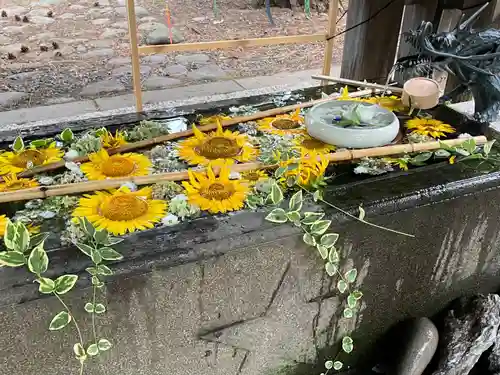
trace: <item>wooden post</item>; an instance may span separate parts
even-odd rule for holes
[[[327,38],[334,36],[336,32],[336,28],[338,9],[339,4],[337,0],[329,0],[329,12]],[[324,60],[322,75],[326,76],[330,75],[331,69],[333,48],[335,40],[333,38],[326,41],[325,45]],[[322,85],[324,86],[328,84],[328,81],[322,81]]]
[[[347,32],[344,45],[341,77],[357,80],[367,80],[371,82],[385,82],[388,75],[394,63],[397,47],[404,6],[404,1],[395,1],[370,21]],[[386,0],[350,0],[349,7],[352,11],[348,12],[346,28],[359,24],[388,4]]]
[[[134,92],[136,101],[136,112],[142,112],[143,108],[142,99],[141,80],[140,73],[140,64],[138,46],[137,33],[137,29],[134,0],[127,0],[128,22],[129,29],[130,45],[132,64],[132,72]]]

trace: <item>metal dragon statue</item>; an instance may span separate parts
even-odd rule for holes
[[[394,71],[400,72],[405,80],[418,76],[431,76],[433,70],[445,71],[457,77],[460,85],[448,95],[453,98],[469,89],[475,101],[475,118],[480,121],[487,122],[495,121],[500,118],[500,30],[492,28],[478,31],[472,29],[473,23],[488,4],[486,4],[466,20],[461,19],[457,26],[450,32],[434,33],[432,23],[424,21],[418,29],[404,33],[405,40],[417,49],[418,53],[398,59],[394,67]]]

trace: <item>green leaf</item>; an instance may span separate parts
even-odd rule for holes
[[[90,246],[82,243],[76,242],[75,244],[78,248],[81,251],[86,255],[90,257],[91,257],[91,254],[94,249]]]
[[[300,222],[301,217],[299,212],[295,211],[290,212],[286,213],[287,218],[291,221],[294,222]]]
[[[287,167],[281,167],[277,168],[274,174],[275,178],[278,179],[284,176],[288,169]]]
[[[84,307],[85,311],[89,313],[93,313],[95,309],[94,310],[94,305],[91,303],[86,303]]]
[[[106,244],[108,239],[109,235],[107,231],[103,229],[104,230],[96,230],[93,237],[94,237],[94,240],[99,244]]]
[[[286,213],[283,209],[279,208],[277,208],[273,210],[265,217],[265,220],[275,223],[286,223],[288,219],[287,218]]]
[[[421,153],[420,153],[410,159],[410,163],[414,165],[422,165],[432,157],[433,153],[431,152],[423,152]]]
[[[106,310],[105,306],[101,303],[99,303],[95,305],[95,309],[94,310],[96,314],[101,314],[105,312]]]
[[[78,343],[74,345],[73,350],[77,358],[80,358],[85,356],[86,354],[85,350],[81,344],[79,343]]]
[[[343,293],[347,290],[348,286],[348,284],[343,280],[339,280],[337,284],[337,289],[342,293]]]
[[[27,228],[26,227],[22,222],[18,222],[17,225],[17,232],[14,240],[14,244],[15,250],[20,252],[22,253],[26,252],[29,248],[30,242],[30,235]]]
[[[93,263],[98,264],[102,262],[103,258],[101,254],[101,249],[97,250],[98,249],[92,249],[91,254],[91,258],[93,262]]]
[[[352,269],[345,273],[345,280],[346,278],[347,282],[352,283],[356,280],[357,275],[357,271],[356,269]]]
[[[22,266],[25,264],[26,260],[24,254],[14,251],[3,251],[5,252],[0,252],[0,264],[4,266],[11,267],[17,267]]]
[[[108,239],[106,244],[103,244],[107,246],[112,246],[120,243],[124,241],[124,239],[115,237],[108,236]]]
[[[345,308],[343,311],[343,316],[346,318],[352,318],[354,315],[354,313],[352,309],[350,308]]]
[[[89,274],[93,276],[98,274],[98,269],[94,267],[89,267],[85,269]]]
[[[102,257],[102,259],[110,261],[119,260],[123,259],[123,256],[119,253],[113,249],[108,247],[104,247],[99,250],[100,254]]]
[[[105,351],[109,350],[112,346],[112,344],[106,339],[100,339],[98,343],[98,349],[101,351]]]
[[[91,344],[87,349],[87,354],[90,356],[97,356],[99,353],[99,349],[97,344]]]
[[[315,203],[316,202],[323,199],[322,194],[323,193],[319,190],[316,190],[313,195],[313,199]]]
[[[74,135],[71,129],[70,128],[66,128],[61,132],[60,137],[61,140],[67,143],[69,143],[73,140],[74,136]]]
[[[476,143],[474,139],[472,138],[470,138],[466,140],[459,146],[471,154],[475,151],[476,147]]]
[[[95,229],[91,222],[86,218],[85,218],[80,219],[80,220],[82,227],[87,234],[92,238],[95,232]]]
[[[281,189],[277,184],[273,184],[271,188],[271,200],[275,206],[281,203],[283,199],[283,193]]]
[[[44,243],[42,242],[34,248],[29,256],[28,261],[28,267],[31,272],[35,274],[39,275],[47,271],[49,260],[47,254],[44,249]]]
[[[47,146],[52,140],[52,138],[48,138],[50,139],[42,139],[34,140],[30,142],[30,146],[34,147],[35,148],[42,148]]]
[[[342,369],[343,365],[343,363],[339,361],[335,361],[333,365],[334,370],[338,370],[337,371],[341,369]]]
[[[460,148],[456,148],[455,151],[458,154],[464,156],[469,156],[470,154],[467,150]]]
[[[291,198],[289,202],[289,210],[292,211],[299,211],[302,209],[303,203],[303,197],[302,190],[300,190],[294,194]]]
[[[97,268],[96,273],[100,275],[107,276],[113,275],[113,272],[108,266],[101,264],[97,266]]]
[[[347,336],[343,338],[342,343],[342,347],[343,351],[347,353],[351,353],[353,349],[353,340],[348,336]]]
[[[303,242],[310,246],[316,246],[316,241],[314,237],[310,234],[306,232],[303,236]]]
[[[94,285],[98,287],[99,288],[103,287],[104,285],[97,276],[92,276],[91,281],[92,279],[92,285]]]
[[[327,370],[329,370],[333,368],[333,361],[329,360],[330,361],[326,361],[324,365]]]
[[[320,241],[321,245],[322,245],[328,248],[334,246],[337,241],[339,237],[339,235],[335,233],[328,233],[330,234],[325,234],[322,236]]]
[[[340,259],[337,251],[335,247],[332,247],[330,250],[328,257],[329,261],[329,262],[334,263],[338,263]]]
[[[78,275],[65,275],[58,277],[55,281],[55,292],[58,294],[64,294],[71,290],[74,286],[78,279]]]
[[[12,148],[14,152],[19,153],[23,151],[25,146],[24,147],[24,142],[22,138],[19,135],[14,141]]]
[[[352,294],[355,299],[358,300],[362,298],[363,294],[361,291],[357,290],[355,291],[353,291]]]
[[[454,147],[449,146],[445,143],[441,141],[439,141],[439,145],[440,149],[443,149],[449,151],[453,153],[456,152],[456,148]]]
[[[439,149],[434,152],[435,157],[440,158],[448,158],[452,155],[451,154],[449,151],[441,149]]]
[[[49,330],[54,331],[62,329],[70,323],[72,319],[70,315],[65,311],[61,311],[63,312],[58,313],[52,320],[49,326]]]
[[[347,298],[347,304],[350,309],[355,308],[357,304],[357,300],[354,296],[352,292]]]
[[[315,222],[311,227],[311,233],[314,235],[321,235],[327,231],[331,223],[331,220],[322,220]]]
[[[329,262],[328,261],[325,265],[325,269],[328,275],[331,277],[335,275],[337,271],[337,266]]]
[[[307,212],[304,214],[304,218],[302,221],[303,224],[307,225],[311,225],[322,219],[324,215],[324,213],[317,213],[311,212]]]
[[[42,277],[37,280],[39,283],[39,292],[45,294],[50,294],[54,292],[55,287],[55,283],[52,279],[48,278],[44,278]]]
[[[4,242],[7,249],[13,250],[15,247],[15,242],[14,242],[17,232],[17,226],[9,219],[7,219],[5,230],[4,238]]]
[[[483,151],[485,155],[489,155],[489,154],[491,151],[492,147],[495,142],[495,140],[491,140],[493,141],[489,141],[485,144],[484,145]]]
[[[30,242],[31,246],[36,246],[43,242],[49,237],[49,233],[37,233],[39,234],[32,235],[30,239]]]
[[[359,209],[359,214],[358,219],[362,221],[363,221],[366,215],[366,213],[362,206],[360,204]]]
[[[319,244],[317,244],[316,247],[318,251],[319,252],[322,259],[325,260],[328,256],[328,249],[325,247]]]

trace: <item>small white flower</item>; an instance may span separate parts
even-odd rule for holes
[[[173,214],[167,214],[162,220],[162,224],[166,226],[171,226],[175,225],[179,223],[179,220],[177,216]]]
[[[73,160],[79,157],[79,155],[78,151],[70,149],[67,153],[66,151],[64,158],[67,160]]]
[[[126,187],[132,192],[138,191],[137,190],[138,188],[136,184],[132,182],[127,182],[123,184],[122,183],[121,187]]]
[[[53,178],[48,176],[43,176],[45,177],[40,177],[38,180],[41,185],[50,185],[54,184],[54,180]]]
[[[229,179],[233,180],[240,179],[241,179],[241,174],[238,172],[231,171],[229,175]]]

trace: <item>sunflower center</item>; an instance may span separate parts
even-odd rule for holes
[[[295,129],[300,127],[300,124],[296,121],[295,121],[291,119],[279,118],[272,121],[271,124],[274,128],[281,130],[288,130]]]
[[[238,156],[241,152],[242,149],[235,140],[224,137],[213,137],[208,139],[202,144],[196,147],[195,148],[196,153],[208,159],[230,158]]]
[[[100,208],[101,214],[106,218],[113,221],[127,221],[135,219],[147,213],[148,209],[148,203],[143,198],[132,195],[119,195],[113,197],[102,204]]]
[[[106,176],[113,177],[118,177],[130,175],[134,171],[136,167],[134,162],[128,158],[118,155],[114,155],[102,163],[101,169],[102,173]]]
[[[44,154],[37,150],[29,150],[25,150],[18,154],[13,157],[12,164],[19,168],[29,168],[35,166],[42,165],[46,159]]]
[[[321,148],[325,147],[325,143],[321,141],[314,139],[304,139],[301,144],[301,146],[305,148],[310,150],[321,149]]]
[[[216,182],[200,191],[200,195],[205,198],[208,199],[222,201],[220,200],[229,199],[234,193],[234,187],[230,184],[226,185],[222,183]]]

